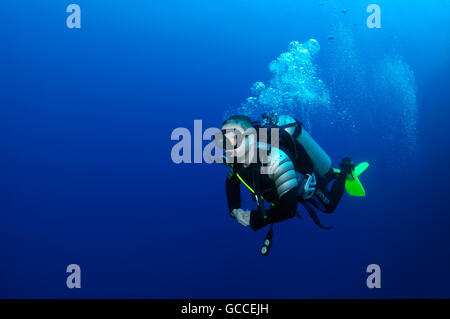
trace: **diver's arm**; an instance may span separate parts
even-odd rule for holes
[[[296,213],[298,200],[297,188],[292,188],[280,198],[278,205],[266,211],[266,219],[261,212],[257,210],[252,210],[250,217],[250,225],[255,231],[271,223],[278,222],[294,217]]]
[[[241,202],[240,185],[240,181],[236,175],[235,174],[227,177],[226,182],[226,192],[228,204],[229,211],[231,216],[234,217],[232,213],[234,209],[242,208],[241,207]]]

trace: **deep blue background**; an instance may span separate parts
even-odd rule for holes
[[[450,297],[449,170],[449,5],[447,1],[376,1],[382,7],[382,30],[365,28],[367,1],[324,1],[325,7],[319,7],[319,1],[222,1],[98,1],[76,0],[82,10],[82,29],[72,31],[65,26],[67,1],[3,1],[0,7],[0,297],[52,297],[233,298]],[[193,119],[203,119],[204,128],[220,125],[224,111],[244,101],[252,82],[269,80],[268,63],[284,51],[290,41],[315,38],[322,44],[317,63],[330,68],[331,57],[341,54],[328,39],[330,21],[355,26],[354,33],[360,58],[367,64],[389,53],[400,54],[415,72],[419,110],[417,150],[411,159],[394,165],[376,137],[377,130],[366,130],[348,142],[343,133],[322,130],[315,133],[336,164],[342,156],[349,155],[357,161],[368,160],[372,165],[362,178],[368,197],[359,200],[346,195],[334,215],[322,218],[334,228],[328,232],[317,228],[308,218],[291,220],[277,226],[272,254],[265,259],[258,254],[265,232],[247,230],[228,217],[224,188],[225,168],[218,165],[171,163],[171,131],[178,126],[193,129]],[[370,290],[366,287],[366,267],[373,262],[382,268],[382,289]],[[66,288],[66,265],[78,263],[82,270],[82,289]],[[330,6],[335,3],[338,9],[335,13]],[[348,8],[346,16],[339,10]]]

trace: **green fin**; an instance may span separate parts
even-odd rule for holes
[[[364,197],[365,195],[365,190],[358,177],[360,175],[369,167],[369,163],[365,162],[362,162],[356,166],[354,170],[347,178],[345,185],[345,187],[347,191],[351,196]],[[341,171],[338,169],[333,168],[334,172],[338,173]]]
[[[363,162],[359,164],[355,167],[354,174],[356,174],[357,178],[360,175],[369,167],[369,163],[367,162]]]

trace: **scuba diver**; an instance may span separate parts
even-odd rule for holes
[[[318,227],[329,229],[321,224],[315,209],[331,214],[336,208],[343,195],[345,188],[352,196],[365,196],[364,189],[359,181],[358,176],[368,167],[368,163],[362,163],[356,167],[348,157],[343,158],[339,169],[331,168],[331,159],[303,128],[302,123],[290,116],[271,113],[263,115],[263,122],[253,122],[249,117],[242,115],[231,116],[223,122],[221,131],[216,134],[215,139],[216,146],[224,150],[224,164],[229,167],[226,183],[226,192],[230,216],[244,226],[249,226],[256,231],[267,225],[271,225],[261,250],[261,255],[267,255],[272,245],[273,233],[273,224],[297,216],[301,218],[296,209],[300,201]],[[250,190],[257,205],[255,210],[245,210],[241,208],[240,186],[241,182]]]

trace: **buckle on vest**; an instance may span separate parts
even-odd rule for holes
[[[306,200],[311,198],[314,194],[316,189],[315,187],[317,184],[316,178],[314,174],[315,173],[310,174],[306,174],[307,177],[305,182],[304,182],[302,198]]]

